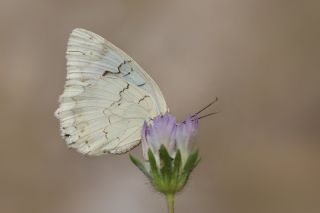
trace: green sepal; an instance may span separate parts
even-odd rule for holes
[[[182,163],[181,160],[181,154],[180,150],[177,150],[176,155],[174,161],[173,173],[176,178],[178,176],[180,172],[181,164]]]
[[[181,166],[182,162],[181,158],[181,154],[180,150],[177,150],[175,157],[175,159],[173,161],[173,167],[171,179],[171,185],[174,193],[177,193],[175,192],[179,191],[179,182]]]
[[[177,186],[177,190],[180,191],[184,186],[187,182],[190,174],[195,167],[196,167],[200,160],[198,157],[198,150],[194,150],[189,156],[184,166],[181,174],[179,177],[178,183]]]
[[[200,160],[198,154],[197,150],[192,151],[188,156],[186,161],[183,165],[181,153],[179,149],[176,152],[175,157],[176,158],[172,159],[164,145],[161,145],[160,149],[158,150],[160,165],[158,165],[156,160],[155,155],[149,148],[148,153],[148,161],[150,168],[146,169],[143,163],[132,155],[129,155],[132,162],[148,177],[150,181],[157,191],[166,194],[174,194],[179,191],[181,191],[187,182],[191,172],[196,167]]]
[[[161,167],[160,172],[161,170],[161,175],[165,178],[171,179],[170,178],[172,174],[172,160],[167,150],[163,144],[162,144],[159,150],[159,154],[161,165],[162,163]]]
[[[187,159],[187,160],[184,166],[182,174],[187,173],[185,174],[190,174],[191,172],[196,166],[199,162],[200,160],[198,157],[198,150],[194,150],[189,156]]]
[[[158,167],[157,169],[157,164],[153,153],[150,148],[148,151],[148,159],[149,161],[151,174],[153,178],[158,178],[159,174]]]
[[[145,167],[141,162],[141,161],[136,158],[130,154],[129,157],[133,164],[134,164],[138,167],[141,172],[148,177],[148,179],[152,180],[151,176],[150,175]]]

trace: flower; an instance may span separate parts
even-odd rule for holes
[[[182,123],[178,124],[175,130],[175,132],[176,148],[181,151],[182,165],[184,165],[186,161],[192,150],[192,145],[191,140],[192,138],[196,133],[198,126],[198,117],[196,113],[194,116],[188,116]]]
[[[191,139],[195,135],[198,125],[198,119],[197,115],[189,116],[181,123],[176,123],[176,119],[173,115],[169,113],[165,113],[164,115],[160,115],[154,118],[149,124],[145,121],[142,131],[142,144],[143,154],[144,158],[148,161],[148,150],[150,149],[154,155],[158,166],[160,166],[159,150],[162,144],[166,148],[171,158],[175,158],[175,155],[178,149],[181,153],[182,163],[183,166],[185,164],[188,156],[191,152],[192,148]]]
[[[131,160],[149,179],[156,190],[165,194],[166,196],[173,195],[184,187],[192,170],[195,168],[199,161],[197,150],[193,150],[191,140],[196,133],[198,125],[198,118],[197,114],[187,117],[183,122],[179,123],[176,122],[176,118],[170,113],[165,113],[164,115],[160,115],[152,119],[149,123],[145,121],[142,131],[142,143],[143,155],[146,163],[144,164],[134,157],[130,155]]]
[[[156,116],[149,125],[145,120],[142,132],[142,144],[143,154],[144,158],[148,161],[148,150],[150,149],[153,153],[157,159],[157,163],[159,163],[158,159],[158,152],[162,143],[165,146],[170,156],[174,158],[175,152],[175,147],[176,147],[174,139],[174,134],[176,127],[176,118],[169,113],[165,113],[167,114]]]

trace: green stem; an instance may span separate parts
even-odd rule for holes
[[[174,195],[173,193],[170,193],[166,194],[166,197],[168,209],[168,213],[174,213]]]

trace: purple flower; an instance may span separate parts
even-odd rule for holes
[[[200,159],[197,150],[192,149],[191,139],[195,135],[198,125],[198,115],[188,116],[182,123],[177,123],[175,117],[169,113],[157,116],[149,122],[145,122],[142,131],[142,144],[143,154],[146,161],[144,165],[140,160],[131,155],[130,156],[131,161],[147,176],[156,190],[165,194],[169,198],[173,196],[177,192],[181,191],[187,182],[190,174],[197,165]]]
[[[191,138],[195,135],[198,125],[198,119],[197,115],[189,116],[181,123],[176,123],[176,119],[171,113],[167,113],[156,117],[149,123],[145,122],[142,130],[142,146],[144,158],[148,161],[148,150],[150,149],[153,153],[157,163],[160,167],[160,163],[159,150],[161,145],[163,144],[172,158],[175,158],[176,151],[179,149],[181,153],[182,166],[184,165],[188,157],[192,150]]]
[[[195,116],[189,116],[181,123],[176,125],[175,132],[176,148],[180,150],[181,154],[182,162],[183,165],[186,161],[192,149],[192,144],[190,143],[192,138],[195,134],[198,126],[198,119],[197,115],[193,115]]]

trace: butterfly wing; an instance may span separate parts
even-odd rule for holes
[[[153,96],[157,104],[158,114],[168,112],[168,109],[165,100],[159,87],[151,77],[129,56],[110,42],[95,33],[83,29],[77,28],[72,31],[69,39],[66,53],[67,63],[67,81],[72,80],[80,81],[89,84],[93,81],[109,73],[113,73],[148,92]]]
[[[131,149],[139,143],[141,139],[141,130],[144,121],[152,118],[159,114],[167,112],[168,109],[162,94],[158,86],[148,74],[131,58],[118,48],[98,35],[83,29],[76,29],[72,31],[69,40],[66,54],[67,62],[67,77],[64,91],[59,100],[60,105],[55,114],[60,121],[61,136],[66,140],[69,147],[74,148],[83,154],[94,155],[100,155],[106,153],[112,153],[117,154],[124,153]]]
[[[63,96],[59,99],[61,103],[59,108],[56,112],[56,116],[60,119],[60,125],[62,137],[66,140],[68,146],[75,149],[84,154],[93,155],[100,155],[106,153],[111,153],[118,154],[126,152],[135,146],[140,142],[143,122],[157,115],[156,103],[150,94],[133,84],[113,74],[110,74],[103,77],[93,84],[86,86],[82,86],[82,93],[73,97]]]

